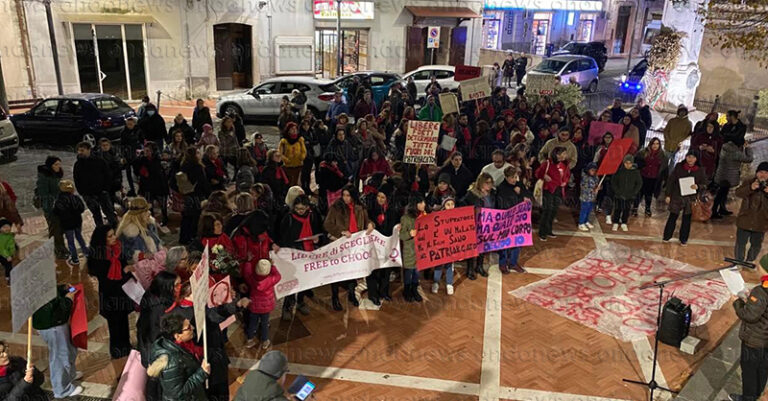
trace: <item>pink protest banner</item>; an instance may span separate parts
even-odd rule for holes
[[[478,255],[477,238],[474,207],[468,206],[433,213],[418,218],[415,223],[417,232],[415,239],[417,269],[421,270],[473,257]]]
[[[602,140],[603,135],[608,132],[612,134],[614,139],[615,140],[623,136],[623,128],[621,124],[619,124],[608,122],[596,121],[592,121],[589,126],[589,130],[588,145],[594,145],[599,144]]]
[[[633,145],[632,139],[628,138],[624,138],[620,139],[615,139],[610,145],[606,154],[600,164],[597,173],[598,176],[611,175],[616,173],[620,166],[625,156]]]
[[[606,246],[592,251],[584,258],[575,262],[560,272],[545,279],[514,290],[510,294],[576,322],[624,341],[644,339],[655,332],[658,303],[658,292],[657,288],[639,289],[643,284],[674,278],[702,270],[696,267],[642,250],[631,248],[611,242]],[[703,325],[710,319],[712,312],[719,309],[730,299],[731,295],[723,279],[678,281],[665,287],[665,300],[672,294],[692,308],[692,327]]]
[[[145,401],[145,390],[147,379],[146,369],[141,365],[141,354],[136,350],[132,350],[128,357],[113,397],[114,401]]]
[[[477,230],[478,252],[487,252],[515,247],[532,246],[531,202],[523,202],[511,208],[506,210],[483,208],[477,213],[476,226]]]

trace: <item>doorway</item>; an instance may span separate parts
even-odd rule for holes
[[[138,24],[110,25],[106,24],[73,24],[72,29],[81,93],[108,93],[124,99],[139,99],[146,94],[147,88],[145,68],[144,34],[142,25]]]
[[[347,74],[362,71],[368,70],[368,45],[369,31],[366,29],[342,29],[343,69],[343,74]],[[315,30],[316,70],[323,78],[336,78],[338,69],[337,34],[335,29],[320,28]]]
[[[533,44],[533,52],[538,55],[544,55],[546,52],[547,45],[551,14],[547,13],[535,13],[532,27],[532,31],[534,39]]]
[[[614,48],[613,50],[614,54],[625,53],[625,46],[627,37],[627,33],[629,25],[629,21],[632,9],[632,6],[619,6],[618,13],[616,25],[616,35],[614,39]]]
[[[253,84],[252,63],[252,31],[251,25],[232,23],[214,25],[214,45],[216,76],[216,87],[218,91],[246,88],[251,88]]]

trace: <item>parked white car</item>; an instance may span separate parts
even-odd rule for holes
[[[403,78],[404,85],[406,83],[409,77],[413,77],[417,90],[417,101],[424,98],[427,86],[431,81],[431,77],[434,75],[437,79],[437,81],[444,90],[446,88],[452,91],[458,90],[459,86],[459,82],[454,81],[455,67],[448,65],[426,65],[418,68],[405,74]]]
[[[526,85],[528,77],[532,75],[546,75],[559,77],[562,84],[567,84],[573,82],[579,84],[584,91],[593,92],[597,91],[598,87],[598,67],[594,59],[588,56],[572,55],[565,55],[563,56],[555,56],[545,59],[528,72],[523,79],[522,84]]]
[[[11,158],[15,156],[19,147],[19,138],[14,126],[11,121],[0,107],[0,154],[4,158]]]
[[[244,92],[226,95],[219,98],[216,107],[216,116],[221,117],[231,110],[246,118],[273,117],[278,115],[281,99],[285,96],[290,97],[293,90],[297,89],[305,94],[307,98],[307,109],[313,112],[316,117],[322,117],[329,107],[329,103],[338,89],[330,80],[318,79],[301,76],[285,76],[287,77],[272,78],[265,81],[251,89]]]

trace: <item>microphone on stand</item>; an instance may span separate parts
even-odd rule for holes
[[[748,262],[736,259],[725,257],[724,256],[724,261],[725,261],[734,265],[735,266],[739,266],[754,270],[756,269],[756,265],[753,263]]]

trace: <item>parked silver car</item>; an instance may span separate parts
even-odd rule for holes
[[[417,90],[417,100],[421,101],[425,94],[426,88],[431,82],[431,77],[435,76],[437,81],[444,90],[446,88],[454,92],[458,90],[460,82],[454,80],[455,70],[455,66],[445,65],[425,65],[418,68],[403,75],[403,83],[406,84],[409,77],[413,77]]]
[[[19,138],[14,126],[11,121],[1,107],[0,110],[0,155],[4,158],[11,158],[15,156],[19,147]]]
[[[548,75],[560,77],[561,83],[566,85],[570,82],[574,82],[580,85],[584,91],[595,92],[598,88],[598,66],[594,59],[588,56],[574,55],[565,55],[561,56],[556,56],[545,59],[528,72],[521,82],[525,85],[527,81],[527,77],[531,75]]]
[[[229,111],[234,111],[245,118],[272,117],[278,115],[281,99],[285,96],[290,97],[292,90],[297,89],[305,94],[307,98],[307,109],[313,112],[318,117],[323,117],[335,92],[339,89],[329,80],[315,79],[310,77],[296,76],[286,76],[288,77],[271,78],[244,92],[226,95],[219,98],[216,107],[216,116],[221,117]]]

